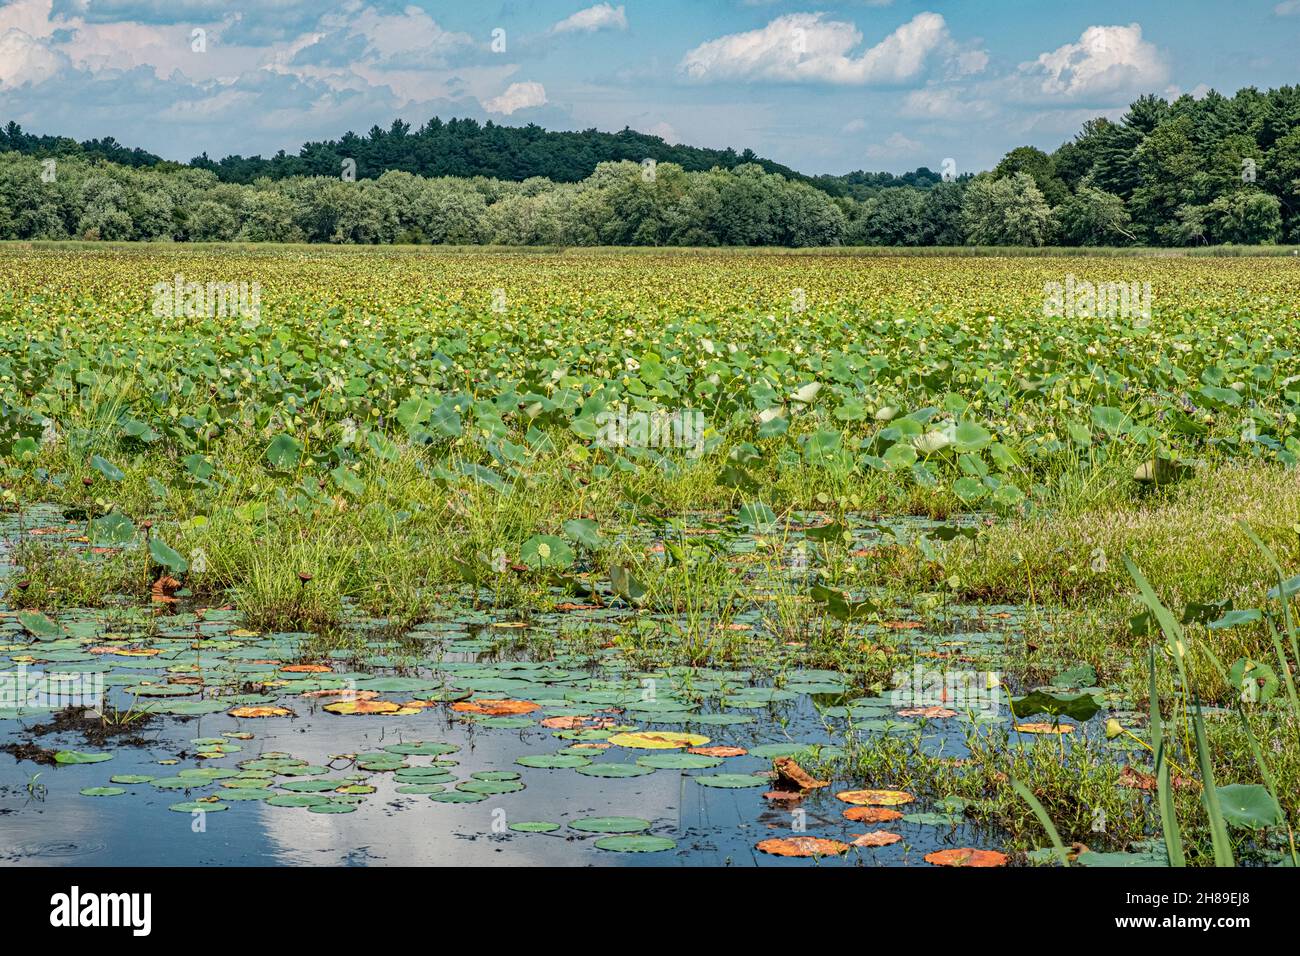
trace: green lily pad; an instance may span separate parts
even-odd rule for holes
[[[435,802],[450,803],[465,803],[480,802],[487,799],[487,794],[457,790],[442,792],[429,794],[429,799]]]
[[[56,753],[54,758],[57,763],[68,765],[98,763],[112,759],[113,755],[109,753],[90,753],[71,750],[61,750]]]
[[[200,812],[217,812],[227,810],[228,806],[222,803],[208,803],[196,801],[189,801],[170,805],[168,809],[172,811],[189,813]]]
[[[574,754],[545,754],[527,755],[517,758],[515,763],[524,767],[544,769],[566,769],[587,767],[591,764],[591,760],[585,757]]]
[[[267,805],[279,807],[309,807],[322,805],[328,802],[328,798],[318,794],[278,794],[269,798],[266,802]]]
[[[594,846],[602,850],[616,852],[642,853],[661,852],[676,848],[676,842],[665,837],[646,835],[620,835],[605,837],[594,841]]]
[[[529,833],[548,833],[561,829],[560,824],[546,821],[522,821],[515,823],[511,823],[507,826],[511,831]]]
[[[456,789],[461,792],[488,795],[500,795],[521,791],[526,788],[523,782],[516,780],[496,781],[484,780],[468,780],[457,784]]]
[[[733,789],[759,787],[769,785],[771,781],[767,777],[749,774],[731,773],[722,773],[709,775],[696,775],[692,777],[698,784],[708,787]]]
[[[653,768],[622,763],[598,763],[587,766],[576,767],[576,772],[588,776],[607,778],[620,778],[646,775],[654,772]]]
[[[568,823],[571,828],[586,832],[609,833],[629,833],[649,829],[652,822],[640,818],[611,816],[613,817],[592,817],[579,819]]]

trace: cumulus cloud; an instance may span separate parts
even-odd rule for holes
[[[1141,25],[1134,23],[1125,26],[1090,26],[1081,35],[1078,41],[1041,54],[1036,60],[1019,66],[1019,76],[1027,93],[1053,98],[1081,99],[1111,96],[1160,88],[1168,82],[1169,68],[1159,50],[1143,38]]]
[[[22,30],[12,27],[0,33],[0,89],[40,84],[54,76],[66,64],[66,58],[53,51],[30,34]]]
[[[551,28],[551,32],[556,34],[578,32],[590,33],[608,29],[626,30],[628,25],[623,4],[615,7],[606,1],[581,10],[558,22]]]
[[[852,23],[825,19],[824,13],[799,13],[780,16],[759,29],[733,34],[709,41],[687,52],[680,65],[682,72],[696,80],[768,80],[782,82],[817,82],[846,85],[902,82],[917,76],[925,66],[928,58],[951,43],[943,16],[929,12],[919,14],[872,47],[856,56],[852,53],[863,42],[863,35]]]
[[[162,80],[178,75],[190,80],[230,79],[248,70],[254,70],[274,60],[282,46],[274,45],[260,48],[232,46],[221,42],[224,25],[235,21],[203,20],[181,24],[164,24],[127,20],[114,21],[92,20],[82,15],[92,9],[84,4],[64,4],[67,10],[57,9],[54,0],[18,0],[0,7],[0,34],[15,29],[30,38],[22,44],[27,53],[26,63],[38,62],[48,67],[56,57],[60,67],[97,74],[109,71],[129,71],[144,66]],[[196,53],[191,46],[191,30],[197,28],[205,29],[207,48],[212,55]],[[32,53],[32,41],[43,47],[47,55]]]
[[[475,63],[481,44],[467,34],[447,30],[417,6],[393,7],[366,0],[330,0],[328,11],[317,6],[305,28],[299,28],[306,0],[271,0],[256,13],[258,34],[274,37],[264,42],[247,30],[247,16],[226,12],[213,0],[179,0],[171,10],[158,0],[110,0],[88,4],[81,0],[0,0],[0,97],[13,119],[40,130],[79,136],[109,134],[172,158],[187,158],[202,149],[266,152],[399,116],[420,121],[432,115],[476,115],[490,96],[508,111],[528,102],[528,91],[504,90],[519,66],[500,57]],[[206,30],[206,53],[191,50],[191,29]],[[120,19],[104,15],[108,6]],[[174,132],[185,129],[183,142]]]
[[[350,34],[364,36],[369,41],[368,52],[379,61],[394,61],[413,56],[441,61],[451,52],[470,46],[473,41],[467,34],[445,30],[431,17],[417,6],[408,6],[398,15],[385,15],[373,8],[366,8],[357,14],[346,14]]]
[[[511,83],[504,92],[497,96],[484,101],[482,105],[488,112],[510,115],[519,110],[538,107],[547,104],[546,92],[542,83],[529,81]]]

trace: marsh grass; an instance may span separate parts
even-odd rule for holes
[[[1022,781],[1047,811],[1065,842],[1083,844],[1094,850],[1116,850],[1149,836],[1154,817],[1139,792],[1118,787],[1122,767],[1093,743],[1075,743],[1062,750],[1057,742],[1038,738],[1027,744],[1012,744],[1005,729],[967,734],[968,755],[961,758],[930,752],[919,736],[888,734],[851,745],[847,758],[826,763],[821,769],[866,781],[869,787],[899,789],[931,801],[954,795],[970,801],[964,815],[967,822],[1005,832],[1009,850],[1034,850],[1047,841],[1035,814],[1013,789],[1012,780]]]
[[[939,548],[943,563],[933,562],[915,550],[895,549],[884,555],[882,568],[901,590],[917,593],[957,579],[956,599],[1028,605],[1033,633],[1027,642],[1041,649],[1040,662],[1056,661],[1058,654],[1094,664],[1107,678],[1122,678],[1132,697],[1145,697],[1144,652],[1150,638],[1133,630],[1131,619],[1145,610],[1121,560],[1128,554],[1160,588],[1164,600],[1179,617],[1188,606],[1230,600],[1236,608],[1256,607],[1276,581],[1275,570],[1240,528],[1244,520],[1274,549],[1283,565],[1300,566],[1300,481],[1295,470],[1260,464],[1222,466],[1181,484],[1136,497],[1111,494],[1081,507],[1063,501],[1060,510],[989,526],[977,544],[959,539]],[[1274,661],[1274,647],[1263,625],[1212,630],[1191,622],[1187,629],[1228,663],[1242,656]],[[1223,701],[1225,690],[1205,658],[1189,661],[1189,677],[1209,702]],[[1041,673],[1034,668],[1031,652],[1021,661],[1026,674]]]
[[[14,561],[19,570],[9,577],[3,600],[12,607],[53,611],[83,607],[104,607],[116,599],[142,596],[138,572],[126,554],[98,555],[64,543],[26,537],[17,544],[14,551]]]

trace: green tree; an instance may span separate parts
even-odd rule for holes
[[[1067,245],[1088,246],[1124,245],[1136,240],[1131,228],[1130,218],[1122,198],[1085,185],[1053,210],[1054,231],[1059,241]]]
[[[920,213],[920,240],[922,245],[957,246],[964,244],[965,236],[962,219],[962,208],[966,187],[964,183],[954,181],[940,183],[924,193]]]
[[[920,191],[906,187],[885,189],[866,201],[850,235],[850,241],[855,244],[893,246],[914,246],[923,243],[922,214],[924,199]]]
[[[978,245],[1001,245],[1038,246],[1043,244],[1049,232],[1051,211],[1031,176],[1022,172],[1003,179],[983,175],[975,178],[967,188],[963,203],[962,218],[968,243]]]
[[[1276,197],[1259,190],[1243,188],[1221,196],[1208,205],[1209,232],[1214,242],[1221,243],[1254,244],[1274,244],[1280,239],[1282,232],[1280,204]]]
[[[295,222],[295,207],[290,197],[272,188],[267,182],[264,188],[253,190],[246,199],[243,210],[243,219],[238,235],[240,241],[259,242],[302,242],[305,236]]]
[[[1055,206],[1064,201],[1070,193],[1057,172],[1054,160],[1041,150],[1030,146],[1020,146],[1007,153],[993,171],[993,177],[999,179],[1011,176],[1021,172],[1029,174],[1049,205]]]

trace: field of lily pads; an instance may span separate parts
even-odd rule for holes
[[[486,864],[1061,866],[1295,865],[1300,803],[1300,603],[1300,262],[1291,257],[929,257],[733,251],[503,251],[2,244],[0,261],[0,862],[119,865],[481,863]],[[1072,294],[1113,284],[1146,291],[1122,302]]]

